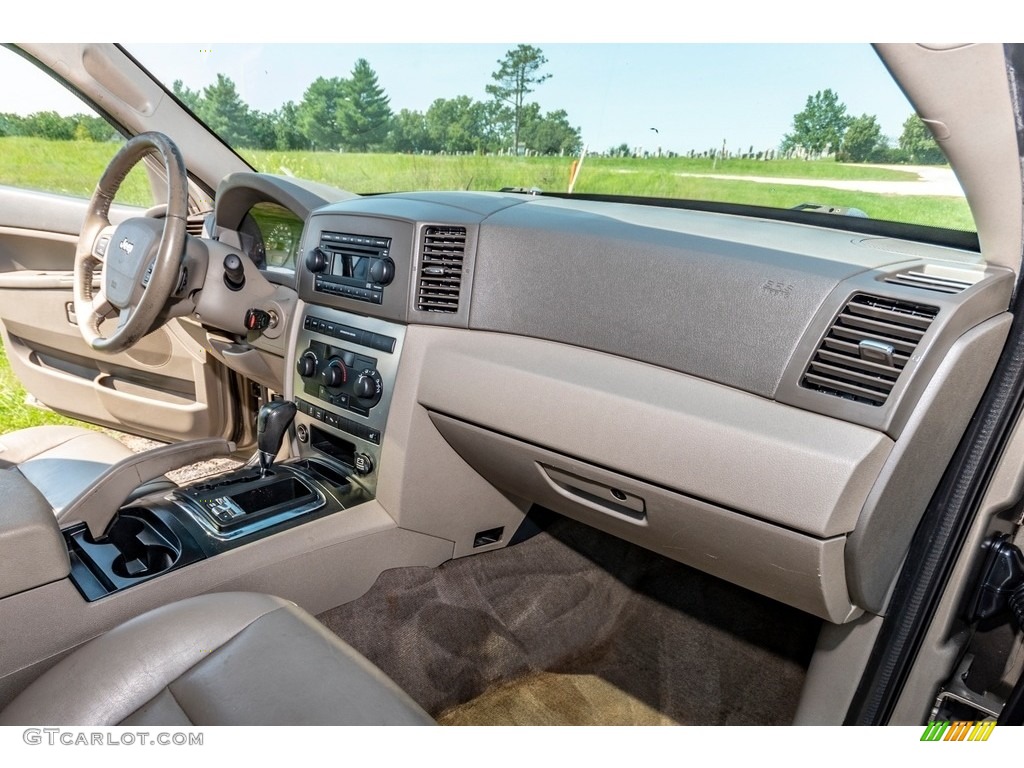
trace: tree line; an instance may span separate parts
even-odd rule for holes
[[[564,109],[543,113],[539,104],[526,98],[552,75],[543,71],[548,61],[538,47],[520,45],[506,52],[485,88],[490,100],[479,101],[465,95],[435,99],[424,112],[406,109],[392,111],[389,97],[367,59],[358,59],[348,77],[318,77],[305,90],[300,102],[289,101],[269,113],[251,108],[240,96],[232,79],[218,72],[212,84],[195,91],[178,80],[171,87],[176,97],[234,148],[366,152],[576,155],[582,147],[580,128],[572,125]],[[896,142],[883,135],[875,115],[852,116],[834,91],[827,89],[808,96],[804,109],[794,115],[792,131],[785,135],[778,149],[755,154],[759,160],[777,157],[833,158],[841,162],[911,163],[938,164],[947,161],[925,124],[915,113],[908,117]],[[64,116],[48,110],[25,116],[0,112],[0,136],[37,136],[49,139],[105,141],[119,137],[104,119],[83,114]],[[689,152],[689,156],[728,157],[724,142],[722,148]],[[633,156],[637,153],[625,144],[607,150],[610,156]]]
[[[99,117],[79,113],[69,116],[63,116],[54,111],[43,111],[24,116],[12,113],[0,113],[0,136],[32,136],[55,140],[76,140],[105,141],[120,138],[120,136],[107,121]]]
[[[242,99],[232,78],[218,72],[213,83],[195,91],[178,80],[172,84],[173,94],[231,146],[245,149],[421,153],[524,153],[548,155],[577,154],[582,146],[580,128],[572,125],[565,109],[543,112],[538,104],[526,98],[552,75],[542,71],[548,61],[539,48],[523,44],[506,52],[485,88],[490,100],[480,101],[464,95],[434,100],[425,112],[407,109],[391,110],[390,99],[367,59],[358,59],[348,77],[318,77],[306,89],[300,102],[289,101],[269,113],[252,108]],[[81,114],[62,116],[52,110],[24,116],[0,112],[0,136],[33,136],[56,140],[84,140],[103,141],[120,137],[102,118]]]
[[[253,149],[420,153],[464,153],[529,152],[535,154],[574,154],[581,148],[580,128],[572,126],[564,109],[543,113],[538,103],[525,100],[528,94],[552,75],[540,72],[547,60],[538,48],[522,45],[507,52],[486,88],[492,100],[478,101],[464,95],[436,99],[425,112],[403,109],[394,113],[386,92],[368,61],[359,58],[348,77],[319,77],[307,87],[300,102],[289,101],[270,113],[252,109],[242,100],[231,78],[219,73],[212,85],[194,91],[175,80],[171,89],[182,102],[232,146]]]
[[[883,135],[875,115],[863,114],[856,118],[847,113],[847,107],[830,88],[807,97],[805,108],[793,116],[793,131],[785,135],[780,148],[782,155],[798,155],[816,159],[825,156],[831,156],[841,162],[942,164],[947,160],[927,127],[917,114],[912,114],[903,122],[901,134],[896,142]]]

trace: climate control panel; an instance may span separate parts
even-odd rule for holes
[[[384,392],[383,380],[377,368],[377,360],[341,346],[337,346],[312,339],[296,361],[296,371],[303,384],[302,392],[330,404],[363,416],[368,416],[371,409],[380,403]]]
[[[367,490],[374,494],[385,427],[405,332],[403,325],[320,306],[306,306],[295,340],[293,385],[291,394],[297,405],[296,432],[299,454],[330,458],[350,467],[352,473]]]

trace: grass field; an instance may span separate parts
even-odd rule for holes
[[[705,158],[654,158],[648,159],[587,157],[575,188],[578,193],[637,195],[727,202],[788,208],[805,202],[857,207],[876,218],[960,229],[975,228],[966,202],[961,198],[890,195],[807,186],[763,184],[741,180],[683,177],[678,173],[707,173],[817,179],[905,181],[917,178],[910,172],[821,161],[781,160],[764,161],[733,159],[717,163]],[[361,193],[407,190],[455,189],[496,190],[505,187],[537,187],[545,191],[566,192],[572,159],[563,157],[432,156],[314,152],[243,151],[244,157],[261,171],[301,177]],[[70,141],[59,142],[23,137],[0,137],[0,183],[88,196],[116,148],[117,144]],[[144,173],[137,167],[119,193],[118,201],[142,206],[151,204]]]

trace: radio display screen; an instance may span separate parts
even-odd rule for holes
[[[334,257],[331,271],[331,275],[339,277],[352,279],[365,282],[368,278],[368,271],[370,259],[365,256],[359,256],[348,253],[336,253]]]

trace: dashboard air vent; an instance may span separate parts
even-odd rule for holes
[[[465,227],[428,226],[424,229],[423,234],[416,307],[420,311],[452,313],[458,312],[467,234]]]
[[[192,214],[187,217],[186,224],[186,228],[187,234],[196,237],[201,237],[203,233],[204,224],[209,212],[204,212],[197,214]]]
[[[900,375],[937,313],[938,308],[858,293],[849,301],[826,334],[803,376],[802,386],[846,399],[877,406],[883,405]]]
[[[909,270],[885,277],[885,282],[900,285],[913,287],[948,294],[957,294],[969,288],[973,283],[968,281],[927,274],[921,271]],[[980,277],[984,277],[983,273]]]

